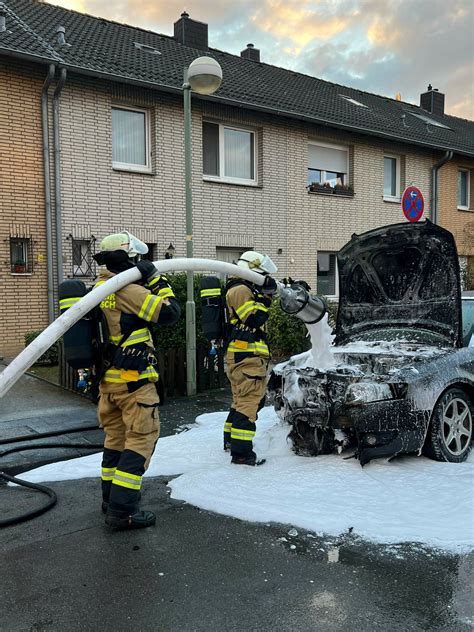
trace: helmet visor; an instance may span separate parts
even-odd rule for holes
[[[276,273],[278,270],[277,266],[274,263],[271,258],[266,255],[265,255],[261,264],[260,263],[260,267],[265,273],[272,274]]]
[[[128,235],[129,239],[129,247],[128,252],[129,256],[134,257],[132,256],[147,254],[149,249],[147,245],[139,239],[127,231],[123,231]]]

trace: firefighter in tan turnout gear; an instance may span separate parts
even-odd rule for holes
[[[269,316],[269,309],[277,289],[276,281],[269,275],[277,272],[277,268],[269,257],[255,251],[247,251],[242,254],[236,265],[265,275],[265,282],[261,287],[241,279],[233,278],[226,285],[226,298],[227,320],[231,327],[226,355],[227,371],[232,391],[232,406],[224,426],[224,449],[231,451],[232,463],[252,466],[261,464],[253,450],[253,440],[256,430],[257,412],[263,407],[265,398],[267,371],[270,355],[265,332],[265,324]]]
[[[142,282],[132,283],[105,298],[100,307],[106,317],[109,333],[109,342],[107,354],[107,368],[100,382],[100,397],[98,407],[98,416],[105,433],[104,449],[102,463],[102,509],[106,514],[105,523],[114,529],[141,528],[155,524],[155,516],[152,512],[139,509],[140,492],[143,475],[147,468],[158,438],[160,427],[158,409],[159,399],[156,386],[158,376],[151,333],[148,327],[149,323],[172,324],[179,320],[180,308],[165,277],[159,276],[153,264],[145,259],[135,263],[131,258],[148,253],[148,246],[126,231],[104,238],[100,245],[101,251],[94,257],[100,265],[105,266],[100,272],[96,285],[102,284],[113,276],[136,265],[142,274]]]

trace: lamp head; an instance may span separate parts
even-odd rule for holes
[[[219,87],[222,81],[222,69],[218,62],[212,58],[208,57],[199,57],[192,62],[188,69],[188,82],[194,92],[201,94],[213,94]]]

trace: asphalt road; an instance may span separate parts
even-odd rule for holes
[[[111,533],[106,529],[100,509],[99,480],[68,481],[49,485],[58,493],[59,502],[51,511],[26,523],[0,529],[0,632],[129,632],[216,632],[250,630],[287,632],[378,631],[474,631],[474,555],[450,556],[416,545],[382,546],[370,545],[348,533],[338,538],[324,537],[292,529],[292,525],[259,525],[212,514],[169,499],[165,479],[145,479],[143,505],[157,512],[157,526],[143,531]],[[78,397],[25,375],[0,405],[0,438],[5,438],[92,423],[95,418],[95,407]],[[161,410],[163,435],[174,433],[181,426],[193,422],[197,414],[228,408],[228,394],[222,392],[190,399],[170,400]],[[5,518],[31,509],[44,501],[42,496],[30,490],[0,485],[0,517]],[[77,450],[68,449],[27,451],[5,457],[12,472],[20,472],[42,462],[78,456]],[[91,433],[65,435],[67,440],[90,440]]]
[[[91,479],[51,484],[59,496],[58,505],[49,512],[29,522],[3,529],[0,533],[1,584],[0,621],[1,632],[67,632],[104,630],[145,632],[242,631],[407,631],[430,630],[467,632],[473,630],[474,612],[472,585],[474,556],[446,556],[421,547],[406,545],[385,547],[370,545],[347,534],[339,538],[321,538],[306,532],[293,533],[290,525],[257,525],[212,514],[169,499],[164,479],[146,479],[143,505],[157,511],[157,526],[146,530],[130,532],[108,532],[100,513],[98,482]],[[8,515],[39,503],[38,495],[26,489],[2,488],[2,506]]]

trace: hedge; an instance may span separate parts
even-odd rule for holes
[[[41,365],[58,365],[58,342],[55,342],[36,362],[36,364]],[[25,347],[29,345],[32,341],[42,333],[42,330],[34,330],[26,333],[24,337]]]

